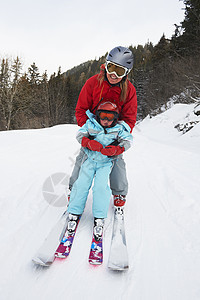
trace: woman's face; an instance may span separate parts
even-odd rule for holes
[[[119,83],[122,79],[123,78],[119,78],[114,74],[108,74],[107,72],[107,77],[109,82],[111,83],[109,84],[115,84]]]

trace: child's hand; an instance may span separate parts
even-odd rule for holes
[[[107,146],[100,151],[103,155],[109,156],[113,156],[118,155],[124,152],[125,148],[123,147],[110,145],[108,146]]]
[[[83,137],[82,140],[81,144],[83,147],[87,147],[89,150],[96,151],[100,152],[101,150],[102,148],[103,150],[103,145],[97,141],[95,140],[90,140],[89,138],[85,137]]]

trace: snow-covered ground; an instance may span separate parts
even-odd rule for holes
[[[130,185],[125,212],[126,233],[130,265],[129,271],[123,272],[111,272],[107,268],[112,227],[112,202],[109,209],[109,215],[106,221],[104,245],[104,262],[102,266],[92,267],[87,263],[91,240],[92,226],[93,221],[91,211],[92,195],[90,194],[84,214],[81,220],[70,256],[65,261],[57,261],[49,268],[36,267],[31,261],[44,239],[66,207],[49,204],[51,197],[65,194],[66,184],[61,183],[56,186],[53,178],[65,176],[65,182],[72,170],[74,160],[79,149],[75,136],[78,127],[74,125],[64,125],[46,129],[0,132],[0,254],[0,300],[44,300],[65,299],[146,300],[200,300],[200,123],[195,124],[194,128],[184,134],[173,127],[177,124],[200,120],[200,116],[193,115],[194,105],[177,104],[165,112],[152,118],[148,117],[135,127],[133,147],[124,155],[127,165],[127,171]],[[49,193],[45,194],[45,182]]]

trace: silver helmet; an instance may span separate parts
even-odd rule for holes
[[[133,65],[134,58],[133,55],[132,51],[128,48],[120,46],[113,48],[108,54],[106,58],[106,60],[117,64],[126,68],[130,70],[132,69]]]

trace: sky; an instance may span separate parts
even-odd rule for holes
[[[182,1],[176,0],[145,0],[141,1],[129,0],[103,0],[99,1],[95,0],[31,0],[0,0],[0,58],[6,57],[15,58],[19,56],[23,64],[23,70],[27,70],[34,61],[41,74],[46,70],[49,75],[58,71],[59,66],[63,72],[86,61],[93,59],[97,59],[116,46],[131,46],[143,45],[149,41],[156,45],[163,34],[170,39],[175,29],[174,24],[179,24],[184,18],[184,5]]]

